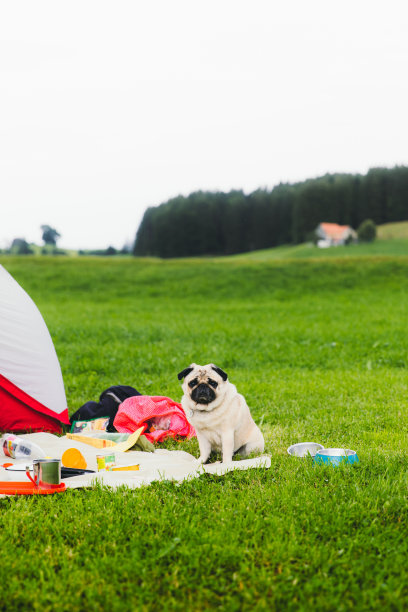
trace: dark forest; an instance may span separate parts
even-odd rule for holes
[[[247,195],[240,191],[232,191],[228,193],[199,191],[186,196],[178,196],[158,206],[147,209],[138,230],[134,246],[134,254],[138,256],[158,256],[163,258],[205,255],[226,255],[273,247],[285,244],[296,244],[311,240],[315,229],[320,222],[332,222],[352,226],[355,230],[365,219],[371,219],[377,224],[408,220],[408,167],[398,166],[392,169],[372,168],[366,175],[330,174],[294,184],[281,184],[270,190],[259,189]]]

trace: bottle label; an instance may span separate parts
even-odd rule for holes
[[[17,437],[11,434],[12,435],[7,436],[3,443],[3,451],[6,456],[13,458],[15,458],[15,452],[17,445],[17,441],[16,439]]]
[[[27,456],[31,454],[31,449],[29,447],[22,445],[20,445],[19,450],[22,454],[27,455]]]

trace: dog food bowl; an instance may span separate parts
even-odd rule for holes
[[[324,448],[317,451],[314,458],[314,463],[325,464],[329,464],[334,466],[338,466],[342,462],[350,463],[351,464],[359,462],[359,460],[356,451],[348,449],[338,448]]]
[[[304,457],[309,456],[314,457],[318,451],[325,448],[321,444],[312,442],[305,442],[301,443],[298,443],[290,446],[287,450],[288,454],[294,456],[300,457]]]

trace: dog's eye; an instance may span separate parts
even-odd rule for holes
[[[191,389],[192,388],[196,386],[198,382],[197,378],[194,379],[188,383],[188,385]]]
[[[218,387],[218,383],[215,381],[211,379],[208,380],[209,385],[211,385],[214,389]]]

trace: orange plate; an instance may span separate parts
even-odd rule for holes
[[[27,495],[40,494],[51,494],[65,491],[66,487],[65,483],[58,484],[48,488],[42,487],[38,487],[30,482],[18,482],[0,481],[0,494],[14,495],[23,494]]]

